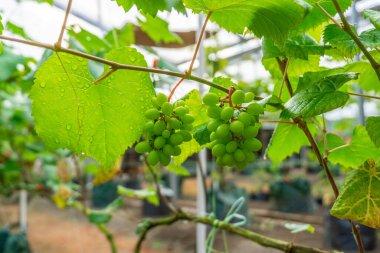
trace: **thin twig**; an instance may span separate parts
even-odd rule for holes
[[[291,97],[294,95],[293,89],[291,85],[287,71],[286,65],[288,64],[288,60],[286,57],[283,61],[278,57],[276,57],[277,62],[280,69],[284,77],[287,88]]]
[[[357,96],[367,98],[376,99],[380,100],[380,97],[378,96],[364,94],[349,92],[346,93],[353,96]]]
[[[315,3],[318,8],[334,23],[342,30],[344,29],[343,25],[340,23],[332,16],[317,2],[318,3]]]
[[[79,51],[66,48],[56,48],[54,45],[28,40],[19,39],[0,35],[0,40],[6,40],[33,46],[42,48],[49,49],[56,52],[63,52],[69,54],[74,55],[91,60],[107,65],[115,69],[121,70],[122,69],[137,71],[153,73],[183,78],[204,84],[222,91],[228,93],[228,88],[226,88],[217,84],[202,78],[196,76],[190,75],[184,73],[165,70],[153,68],[123,64],[105,59],[99,57],[84,53]]]
[[[68,3],[66,10],[64,20],[61,29],[60,34],[58,40],[55,45],[56,48],[61,48],[62,38],[63,40],[64,31],[65,31],[68,18],[71,9],[72,1],[73,0],[69,0]]]
[[[350,144],[346,144],[339,146],[328,151],[328,153],[331,153],[338,150],[348,147]]]
[[[324,144],[324,159],[327,163],[328,159],[328,154],[329,154],[328,150],[327,133],[326,120],[324,114],[322,114],[323,127],[322,131]]]
[[[200,33],[196,46],[191,62],[188,71],[187,69],[187,74],[190,75],[192,74],[193,67],[200,48],[201,43],[203,39],[204,34],[206,29],[207,24],[209,19],[212,14],[211,10],[210,12],[208,12],[201,30]]]
[[[97,84],[109,77],[110,75],[117,71],[117,69],[111,68],[107,73],[96,80],[95,79],[94,84]]]
[[[116,253],[118,252],[117,249],[113,235],[107,228],[104,224],[98,224],[97,226],[101,232],[105,235],[111,247],[111,251],[112,253]]]
[[[171,91],[168,97],[168,102],[170,102],[173,95],[174,95],[175,91],[184,80],[184,77],[182,77],[175,85]]]
[[[263,123],[273,123],[288,124],[293,124],[291,125],[296,124],[292,121],[288,121],[276,120],[267,120],[263,119],[258,122]]]

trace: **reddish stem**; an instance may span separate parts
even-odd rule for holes
[[[168,101],[169,103],[171,99],[174,94],[175,91],[184,80],[184,77],[182,77],[173,88],[171,91],[170,95],[168,97]]]

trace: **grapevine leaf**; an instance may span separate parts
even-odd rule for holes
[[[365,10],[364,12],[364,16],[365,18],[369,18],[370,22],[374,25],[376,29],[380,29],[380,13],[379,11],[371,10]]]
[[[380,47],[380,30],[374,29],[369,29],[371,30],[367,30],[361,33],[359,37],[360,39],[366,47],[371,48],[375,48]]]
[[[341,71],[341,69],[331,69],[318,72],[311,72],[305,73],[304,77],[301,77],[297,87],[296,93],[312,88],[316,86],[323,87],[327,88],[331,86],[331,88],[336,90],[340,88],[344,84],[352,80],[356,80],[359,76],[358,73],[351,72],[341,73],[335,73]]]
[[[258,102],[260,104],[264,107],[265,111],[272,112],[274,112],[283,109],[283,104],[282,100],[278,97],[274,95],[271,95],[263,99]]]
[[[228,77],[218,76],[213,79],[213,82],[221,86],[229,89],[229,88],[233,87],[237,88],[238,86]],[[224,96],[224,98],[227,94],[224,92],[220,90],[213,87],[211,87],[209,91],[210,92],[214,93],[220,96]]]
[[[183,42],[181,38],[176,34],[169,31],[169,24],[164,20],[158,17],[153,17],[149,15],[145,15],[145,22],[140,19],[138,21],[142,31],[146,33],[154,42],[158,43],[162,42],[167,43],[175,42],[177,43],[181,43]]]
[[[83,48],[86,52],[97,55],[98,54],[102,54],[107,52],[111,49],[111,45],[106,41],[85,29],[78,27],[71,26],[68,30],[68,33],[71,38],[71,39],[75,39]]]
[[[367,159],[372,159],[376,160],[380,158],[380,151],[372,142],[366,130],[363,126],[359,125],[354,129],[351,141],[348,145],[344,146],[341,148],[334,150],[329,154],[329,161],[335,164],[340,164],[348,168],[357,168],[364,163]],[[330,146],[329,142],[334,143],[328,139],[329,150],[333,149],[338,147]],[[334,141],[336,143],[340,142]]]
[[[360,75],[358,81],[359,86],[365,91],[380,91],[380,82],[377,76],[375,71],[372,67],[369,62],[363,61],[358,61],[360,62],[356,62],[346,65],[345,68],[348,71],[352,71],[360,73]]]
[[[150,14],[150,15],[154,17],[157,15],[158,11],[165,11],[165,10],[169,11],[173,8],[177,10],[177,11],[185,14],[186,13],[182,1],[178,0],[153,0],[155,1],[147,0],[116,0],[116,3],[120,6],[127,12],[135,5],[136,5],[137,9],[144,13]]]
[[[139,190],[127,188],[119,185],[117,189],[117,193],[121,195],[125,195],[131,197],[136,197],[141,199],[145,199],[150,203],[154,205],[158,206],[159,202],[159,199],[156,192],[154,188],[152,187],[145,189],[139,189]]]
[[[129,46],[135,43],[134,25],[130,23],[126,23],[123,27],[119,29],[115,28],[110,31],[105,35],[104,39],[111,45],[115,48],[123,47],[125,46]]]
[[[101,224],[107,224],[112,218],[112,213],[116,211],[118,209],[123,206],[124,202],[122,198],[117,198],[117,199],[110,203],[107,207],[102,210],[88,210],[87,215],[88,218],[91,223],[100,225]]]
[[[357,73],[342,73],[344,74],[339,74],[328,76],[310,86],[306,84],[306,87],[301,87],[298,93],[295,94],[285,105],[285,110],[281,114],[281,116],[286,118],[302,116],[307,117],[312,117],[332,110],[343,106],[349,98],[349,94],[336,90],[348,81],[357,79],[358,75]]]
[[[366,120],[366,129],[370,138],[375,145],[379,148],[380,146],[380,117],[378,116],[376,117],[368,117]]]
[[[181,166],[183,162],[184,162],[191,156],[196,153],[198,153],[204,148],[194,139],[193,139],[188,142],[186,142],[182,143],[179,147],[181,148],[181,154],[178,156],[173,157],[173,161],[175,166]]]
[[[337,13],[336,9],[333,4],[331,0],[304,0],[308,3],[313,6],[313,7],[310,12],[305,18],[303,22],[298,26],[297,27],[296,32],[304,32],[317,27],[318,26],[323,24],[329,21],[329,18],[314,4],[319,3],[331,16],[335,16]],[[347,10],[351,5],[353,0],[339,0],[339,3],[343,11]]]
[[[142,131],[142,127],[146,121],[144,112],[152,106],[150,102],[154,92],[152,84],[148,73],[125,70],[115,72],[108,78],[95,85],[94,80],[88,70],[88,62],[78,57],[60,53],[52,56],[40,67],[36,74],[36,79],[31,91],[32,109],[36,124],[36,131],[50,148],[67,148],[76,153],[83,153],[96,159],[106,168],[110,167],[120,155],[140,137]],[[127,64],[146,66],[145,58],[133,48],[121,48],[110,52],[105,58]],[[107,67],[104,72],[108,72]]]
[[[167,167],[168,170],[173,173],[177,175],[185,176],[189,176],[190,174],[187,170],[187,169],[182,166],[177,166],[172,163],[170,163]]]
[[[284,0],[280,2],[276,0],[260,0],[256,1],[246,0],[222,0],[218,1],[210,0],[184,0],[185,6],[197,13],[207,13],[212,11],[211,20],[215,22],[220,26],[228,31],[236,33],[243,33],[246,28],[252,30],[255,35],[259,37],[265,37],[281,43],[285,40],[288,35],[289,31],[302,21],[310,9],[310,5],[301,0]]]
[[[337,49],[344,57],[352,58],[360,52],[360,50],[357,45],[347,33],[339,28],[336,24],[332,24],[325,27],[323,38],[324,38],[324,42],[329,44],[333,47]],[[352,27],[353,31],[356,33],[356,29]]]
[[[6,29],[12,33],[16,35],[18,35],[26,39],[30,39],[28,40],[32,39],[28,36],[23,28],[13,23],[8,21],[6,24]],[[1,35],[1,31],[0,32]],[[1,30],[1,27],[0,29]]]
[[[4,29],[4,27],[2,23],[2,16],[0,16],[0,35],[1,35]],[[3,47],[1,41],[0,44],[0,55],[3,51]]]
[[[276,166],[282,161],[286,158],[290,156],[294,153],[299,153],[301,147],[309,145],[308,139],[303,132],[297,125],[291,124],[278,124],[273,134],[267,149],[266,153],[271,160]],[[310,130],[314,136],[317,130],[314,125],[309,125]],[[286,143],[286,148],[283,147]]]
[[[375,165],[372,161],[366,163],[358,169],[351,172],[346,179],[340,194],[335,202],[333,207],[330,212],[332,215],[342,219],[349,219],[376,229],[380,229],[380,191],[378,190],[380,186],[380,168]]]
[[[53,5],[54,0],[37,0],[37,2],[42,3],[48,3],[49,5]]]

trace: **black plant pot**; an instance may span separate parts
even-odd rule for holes
[[[329,209],[326,208],[324,218],[324,223],[325,235],[324,239],[326,246],[341,251],[348,252],[357,252],[358,250],[355,240],[352,233],[351,223],[346,220],[341,220],[329,214]],[[360,224],[360,231],[364,249],[366,251],[371,251],[376,249],[377,243],[376,230],[365,226]]]
[[[97,208],[103,208],[110,204],[112,202],[118,197],[117,190],[117,185],[114,181],[110,181],[100,185],[94,186],[92,190],[91,199],[92,207]]]
[[[142,215],[145,217],[158,217],[169,216],[170,214],[170,210],[162,199],[160,199],[160,202],[158,206],[156,206],[150,203],[146,200],[143,201],[142,211]],[[168,198],[170,198],[170,196],[165,196]]]
[[[312,195],[310,182],[308,180],[299,178],[291,181],[279,181],[272,184],[270,188],[270,198],[271,204],[273,209],[283,212],[294,213],[311,213],[315,211],[317,207],[317,205]]]

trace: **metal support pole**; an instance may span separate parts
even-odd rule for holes
[[[19,219],[20,227],[21,231],[26,232],[27,232],[27,192],[26,190],[22,190],[20,191],[19,202]]]
[[[198,154],[199,163],[197,163],[196,173],[197,179],[197,215],[201,216],[205,215],[207,211],[206,208],[206,198],[202,174],[207,176],[207,154],[205,149]],[[200,224],[196,224],[196,253],[206,253],[206,243],[207,229],[206,225]],[[199,76],[203,76],[206,71],[205,51],[203,45],[203,40],[200,47],[198,58],[199,66],[197,71]],[[205,18],[201,15],[199,15],[198,24],[198,38],[199,38],[203,23]],[[203,85],[199,85],[199,91],[202,96],[205,91]]]

